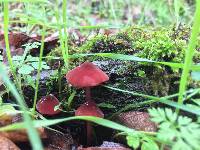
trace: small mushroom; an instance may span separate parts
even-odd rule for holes
[[[38,111],[40,113],[44,115],[54,115],[60,113],[60,110],[55,110],[55,108],[54,110],[55,106],[59,105],[59,101],[58,100],[54,95],[50,94],[50,95],[42,97],[37,103],[36,108]]]
[[[99,85],[104,82],[109,80],[109,77],[100,69],[97,66],[90,62],[86,62],[77,67],[67,73],[66,78],[71,85],[77,88],[85,88],[86,92],[86,101],[90,101],[91,100],[90,87],[96,86]]]
[[[101,111],[93,101],[88,101],[86,102],[79,107],[75,112],[75,116],[93,116],[101,118],[105,117],[104,116],[103,112]]]
[[[86,102],[83,104],[76,110],[75,115],[78,116],[93,116],[103,118],[104,116],[104,115],[101,110],[97,107],[96,103],[92,100],[90,90],[91,87],[99,85],[104,82],[109,80],[109,78],[102,70],[92,63],[90,62],[86,62],[84,63],[70,71],[66,74],[66,78],[71,85],[77,88],[85,88],[86,92]],[[89,145],[91,144],[92,132],[92,127],[90,123],[88,121],[87,124],[87,144]]]
[[[93,116],[101,118],[105,117],[104,116],[103,112],[101,111],[93,101],[88,101],[86,102],[79,107],[75,112],[75,116]],[[86,129],[87,135],[87,145],[90,145],[92,140],[92,131],[93,131],[91,123],[87,121],[86,124],[87,131]]]

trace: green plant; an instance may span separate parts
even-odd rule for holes
[[[180,82],[179,89],[179,95],[178,100],[179,104],[182,104],[183,102],[183,94],[185,91],[187,86],[187,82],[189,75],[189,74],[191,70],[190,68],[193,63],[193,57],[195,53],[195,48],[197,44],[198,35],[200,31],[200,0],[196,0],[196,10],[194,16],[194,23],[193,25],[191,34],[190,39],[188,46],[188,48],[185,53],[184,65]],[[177,110],[178,112],[178,109]]]
[[[41,44],[37,42],[33,42],[35,43],[30,43],[23,45],[25,48],[25,50],[22,56],[15,56],[14,55],[13,60],[15,64],[15,68],[16,68],[18,73],[22,75],[28,75],[32,73],[33,71],[38,69],[39,59],[38,57],[33,57],[30,55],[28,55],[31,49],[38,48]],[[47,62],[42,61],[42,68],[40,69],[49,69],[49,66],[45,63]]]
[[[46,28],[44,27],[43,26],[42,35],[42,39],[41,37],[42,42],[40,48],[39,63],[38,64],[37,75],[35,87],[35,92],[33,104],[32,113],[35,114],[36,104],[38,94],[39,84],[40,75],[42,66],[42,61],[44,46],[44,41]]]
[[[22,56],[13,56],[14,67],[17,71],[18,75],[18,77],[20,80],[22,76],[23,77],[23,81],[24,82],[20,81],[21,84],[24,84],[20,86],[27,85],[31,85],[34,89],[35,87],[35,81],[31,76],[31,74],[35,71],[39,69],[39,59],[38,57],[34,57],[30,55],[29,54],[30,50],[36,48],[38,48],[41,44],[37,42],[33,42],[35,43],[30,43],[23,45],[25,48],[24,52]],[[41,66],[40,70],[46,70],[50,69],[50,68],[45,61],[41,61]]]
[[[9,6],[8,2],[4,2],[3,4],[4,8],[4,37],[5,41],[6,53],[7,59],[8,57],[9,67],[10,69],[14,78],[14,82],[15,82],[18,89],[19,91],[20,89],[20,93],[22,93],[21,90],[20,85],[18,80],[20,80],[17,77],[16,70],[15,70],[11,55],[10,47],[9,42],[8,32],[9,20],[9,9],[8,5]]]
[[[27,108],[23,98],[17,91],[16,87],[15,87],[6,74],[6,72],[3,65],[1,63],[0,65],[0,74],[4,82],[7,87],[12,93],[16,99],[19,105],[20,105],[20,109],[24,112],[22,114],[25,121],[24,122],[24,126],[27,130],[29,137],[30,140],[32,144],[34,150],[42,150],[42,146],[41,141],[37,132],[33,125],[32,120],[33,119],[29,116]],[[33,143],[37,143],[36,145]]]
[[[200,141],[200,124],[197,122],[193,122],[192,119],[185,116],[181,116],[177,114],[178,113],[172,111],[172,109],[164,108],[166,109],[157,108],[158,109],[154,108],[148,110],[153,121],[158,124],[159,129],[157,134],[157,138],[164,144],[168,145],[173,150],[183,150],[181,149],[190,150],[195,150],[199,149]]]
[[[158,144],[157,144],[153,138],[154,137],[147,134],[145,134],[141,132],[137,132],[134,134],[128,134],[126,138],[127,140],[127,144],[134,149],[136,149],[140,147],[141,147],[141,150],[159,150]],[[150,132],[149,134],[151,134]]]
[[[186,41],[182,40],[177,41],[180,42],[178,44],[176,41],[172,40],[168,32],[164,30],[161,29],[160,31],[152,31],[154,32],[149,34],[151,35],[144,35],[148,37],[149,38],[142,37],[137,41],[134,43],[133,43],[136,49],[141,49],[141,51],[137,54],[138,56],[143,58],[147,58],[151,60],[156,60],[162,59],[163,61],[180,62],[183,60],[184,54],[184,50],[186,45]],[[177,57],[178,56],[180,57]]]

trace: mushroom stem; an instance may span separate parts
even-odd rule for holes
[[[86,93],[86,99],[84,100],[88,101],[92,101],[91,96],[91,94],[90,87],[86,87],[85,89]]]
[[[91,146],[92,138],[92,129],[93,131],[91,123],[87,121],[86,124],[87,140],[87,146]]]

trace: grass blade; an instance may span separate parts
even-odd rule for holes
[[[175,69],[179,69],[183,68],[184,64],[180,63],[166,62],[162,62],[150,60],[145,58],[141,58],[136,56],[131,55],[127,55],[115,53],[88,53],[86,54],[76,54],[70,55],[70,58],[89,57],[87,56],[97,56],[101,57],[108,58],[115,60],[129,61],[142,62],[153,63],[161,65],[165,65]],[[191,65],[191,68],[189,69],[196,71],[200,70],[200,65]]]
[[[198,115],[200,115],[200,111],[193,110],[193,109],[189,107],[182,104],[179,104],[175,102],[168,100],[168,98],[171,98],[175,96],[177,96],[180,94],[174,94],[169,96],[161,97],[152,96],[148,95],[135,92],[127,91],[128,90],[123,90],[121,89],[108,86],[104,86],[104,87],[117,91],[130,94],[136,96],[138,96],[150,99],[150,100],[154,100],[150,103],[156,102],[160,102],[173,107],[178,108],[185,111]],[[185,96],[185,93],[184,94]],[[147,102],[148,104],[148,101]]]
[[[179,88],[179,92],[178,103],[181,104],[183,103],[183,96],[186,89],[187,84],[187,80],[189,76],[190,68],[192,64],[193,60],[193,56],[195,52],[195,48],[197,43],[197,40],[200,28],[200,0],[196,0],[196,9],[194,17],[194,23],[192,29],[192,31],[190,39],[188,46],[188,48],[186,52],[185,59],[184,63],[183,70],[180,82]],[[177,111],[178,113],[178,108]]]
[[[9,5],[6,1],[4,4],[4,37],[6,49],[6,54],[8,61],[11,72],[14,78],[14,82],[16,83],[18,89],[21,90],[20,84],[19,84],[15,68],[13,63],[10,49],[9,40],[8,32],[9,18]],[[20,92],[21,94],[21,91]]]
[[[37,134],[37,130],[34,127],[31,117],[28,115],[28,111],[26,107],[26,105],[22,97],[20,96],[12,82],[11,82],[6,74],[6,72],[2,64],[0,64],[0,74],[2,79],[7,87],[11,92],[14,96],[19,104],[21,109],[24,113],[22,114],[25,122],[23,123],[25,129],[26,127],[28,134],[29,138],[33,148],[33,150],[43,150],[41,141],[38,132]]]
[[[43,26],[42,35],[42,39],[40,40],[42,40],[40,48],[40,52],[39,61],[37,75],[35,87],[35,92],[33,104],[33,114],[35,114],[36,104],[38,96],[38,92],[39,84],[40,75],[42,64],[42,59],[44,47],[44,43],[45,33],[45,29]]]
[[[35,127],[45,127],[53,125],[67,121],[76,120],[81,120],[90,121],[103,126],[114,129],[125,132],[129,132],[130,133],[134,132],[134,129],[130,129],[130,128],[124,126],[109,120],[104,119],[96,117],[88,116],[77,116],[75,117],[70,117],[61,119],[47,120],[37,120],[33,121]],[[20,122],[22,123],[17,123],[13,124],[3,127],[0,128],[0,131],[6,131],[19,129],[23,129],[24,122]]]

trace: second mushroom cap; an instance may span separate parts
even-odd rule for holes
[[[89,101],[87,102],[86,102],[79,107],[75,112],[75,116],[93,116],[101,118],[104,118],[104,114],[103,113],[97,106],[94,102],[90,101]]]

